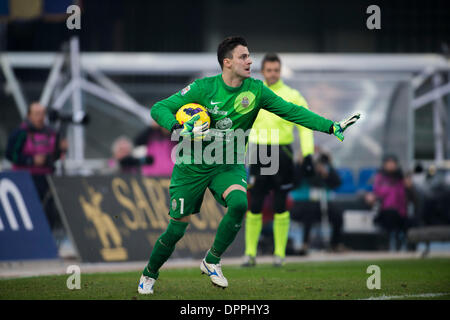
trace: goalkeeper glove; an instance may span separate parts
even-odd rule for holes
[[[200,119],[200,115],[196,115],[182,125],[177,123],[173,126],[172,131],[173,132],[174,130],[182,128],[181,132],[180,133],[181,136],[187,136],[193,138],[202,137],[206,135],[209,131],[209,124],[206,122],[199,126],[195,126],[195,122]]]
[[[360,113],[356,113],[351,116],[351,117],[340,122],[334,122],[333,125],[333,133],[341,142],[345,139],[343,134],[346,129],[350,126],[354,124],[360,117]]]

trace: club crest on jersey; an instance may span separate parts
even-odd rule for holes
[[[242,98],[241,103],[241,104],[243,108],[247,108],[248,107],[250,103],[248,97],[247,98],[246,96]]]
[[[180,91],[182,92],[180,92],[183,97],[190,89],[190,85],[189,85],[187,86]]]
[[[177,203],[176,199],[173,199],[172,202],[172,210],[175,210],[177,207]]]
[[[256,104],[256,98],[255,94],[250,91],[245,91],[241,93],[235,98],[234,104],[234,108],[237,113],[241,114],[245,114],[250,112],[255,108]]]

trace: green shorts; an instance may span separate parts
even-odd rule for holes
[[[247,175],[244,165],[240,164],[224,165],[214,167],[209,173],[198,173],[191,169],[189,165],[175,165],[173,171],[169,191],[170,195],[169,214],[171,217],[176,219],[200,212],[201,207],[206,189],[209,188],[216,200],[221,204],[226,207],[226,203],[222,196],[225,190],[230,186],[234,184],[240,185],[247,189]]]

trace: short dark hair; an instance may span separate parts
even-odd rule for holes
[[[382,160],[383,164],[388,161],[393,161],[397,163],[397,165],[399,161],[397,156],[394,154],[389,153],[384,155],[383,156]]]
[[[279,57],[276,53],[267,53],[263,58],[261,65],[261,70],[263,70],[266,62],[279,62],[281,66],[281,61]]]
[[[221,67],[222,70],[223,68],[223,60],[226,58],[232,58],[232,53],[231,53],[238,45],[242,45],[243,46],[248,47],[246,40],[243,37],[239,36],[230,36],[226,38],[219,44],[217,51],[217,55],[218,61]]]

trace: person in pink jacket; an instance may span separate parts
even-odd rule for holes
[[[405,238],[409,223],[407,208],[409,196],[412,191],[412,185],[410,177],[405,177],[399,165],[397,157],[393,155],[388,155],[383,158],[382,167],[375,176],[374,183],[374,195],[379,204],[379,211],[374,222],[387,231],[389,235],[394,234],[396,245],[396,249],[400,250]]]
[[[17,129],[16,129],[9,134],[6,154],[6,158],[11,162],[13,171],[26,171],[30,173],[42,204],[51,230],[62,230],[62,222],[56,209],[46,176],[54,174],[56,161],[64,157],[68,147],[67,140],[61,136],[61,134],[46,123],[46,117],[47,111],[46,107],[37,102],[34,102],[28,106],[27,116]]]

